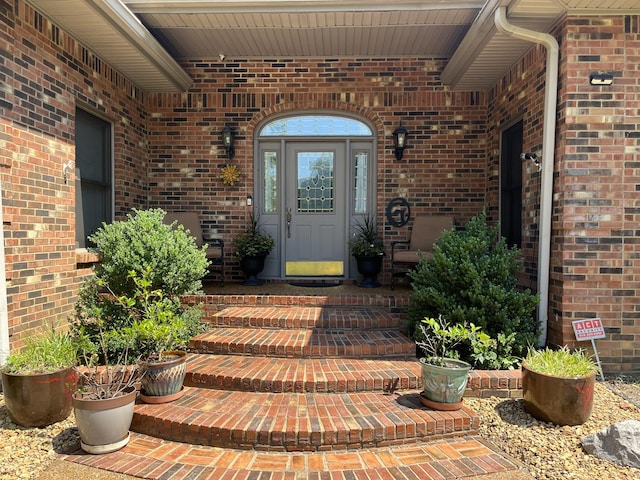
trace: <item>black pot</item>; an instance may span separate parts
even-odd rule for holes
[[[383,255],[370,256],[354,255],[356,259],[358,272],[364,277],[363,281],[359,283],[359,286],[365,288],[375,288],[380,286],[380,283],[376,279],[382,268]]]
[[[265,259],[267,255],[266,255],[254,256],[249,256],[243,257],[240,261],[240,267],[247,277],[243,283],[244,285],[253,286],[262,285],[264,282],[256,277],[264,268]]]

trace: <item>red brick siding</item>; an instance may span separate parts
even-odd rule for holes
[[[150,176],[150,205],[166,208],[189,208],[201,212],[210,234],[230,240],[246,221],[246,199],[253,191],[253,138],[260,121],[275,113],[325,109],[359,114],[372,122],[377,130],[377,205],[379,225],[386,224],[383,213],[387,203],[395,197],[405,197],[410,202],[413,215],[430,212],[452,214],[462,223],[483,208],[485,201],[486,155],[486,98],[484,94],[472,92],[450,92],[440,84],[439,73],[445,65],[444,60],[427,58],[259,60],[255,59],[229,60],[224,62],[200,60],[182,65],[195,81],[193,87],[184,95],[151,95],[149,99]],[[228,162],[220,143],[219,133],[227,122],[237,131],[235,158],[229,163],[237,164],[243,175],[240,186],[226,187],[219,178],[220,169]],[[391,133],[401,122],[409,131],[409,146],[400,162],[394,158]],[[385,226],[385,242],[388,246],[393,239],[408,238],[409,226],[399,229]]]
[[[564,23],[561,59],[563,80],[560,91],[560,146],[562,151],[559,161],[556,201],[554,205],[554,258],[562,258],[562,263],[554,261],[552,272],[554,287],[554,313],[559,319],[551,323],[550,340],[557,344],[573,341],[572,320],[597,316],[602,319],[609,337],[598,342],[601,359],[609,372],[640,372],[640,306],[637,268],[640,249],[638,242],[640,149],[640,66],[640,17],[615,17],[568,17]],[[602,71],[614,73],[614,84],[607,87],[589,85],[589,73]]]
[[[2,2],[0,9],[0,55],[2,80],[6,85],[0,92],[0,172],[2,185],[9,325],[12,346],[19,346],[24,337],[52,322],[64,324],[72,314],[79,282],[90,270],[76,267],[75,236],[75,177],[72,172],[67,183],[63,182],[62,165],[75,159],[74,134],[74,117],[77,104],[84,105],[114,121],[116,167],[115,172],[117,211],[124,212],[135,206],[143,206],[146,200],[145,117],[139,92],[125,79],[21,1]]]

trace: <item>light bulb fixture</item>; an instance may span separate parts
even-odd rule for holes
[[[394,147],[394,151],[396,159],[399,160],[403,158],[403,152],[406,147],[406,142],[408,133],[407,129],[401,125],[393,131]]]
[[[613,74],[609,73],[604,73],[600,72],[598,73],[591,73],[589,77],[589,84],[596,86],[607,86],[612,85],[613,81]]]
[[[223,129],[221,133],[221,140],[224,148],[225,148],[227,156],[230,160],[234,157],[235,151],[233,146],[234,142],[235,135],[232,129],[227,125]]]

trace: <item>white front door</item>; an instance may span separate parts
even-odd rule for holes
[[[347,256],[345,231],[348,203],[346,199],[346,177],[345,142],[289,142],[286,147],[285,160],[285,232],[284,236],[285,254],[285,275],[289,277],[306,276],[344,276]]]

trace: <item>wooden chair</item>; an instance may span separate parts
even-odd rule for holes
[[[224,286],[224,241],[220,239],[205,238],[201,226],[199,216],[197,212],[167,212],[163,222],[170,225],[175,221],[184,226],[185,230],[189,230],[190,234],[195,237],[196,245],[200,248],[206,243],[208,246],[205,252],[207,259],[211,262],[208,275],[215,271],[219,271],[221,278],[221,286]]]
[[[417,216],[414,221],[411,233],[410,240],[398,241],[391,242],[391,289],[394,289],[395,276],[405,272],[396,272],[396,266],[406,270],[415,267],[419,262],[419,252],[427,259],[431,254],[433,246],[440,237],[443,231],[447,230],[452,227],[454,220],[452,216]]]

